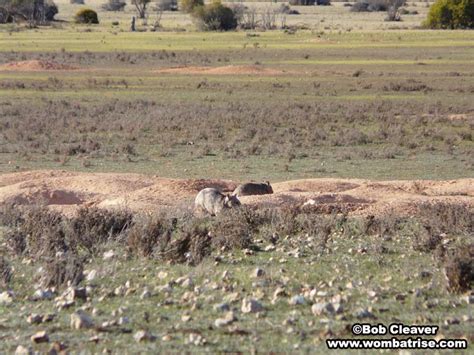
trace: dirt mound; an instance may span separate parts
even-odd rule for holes
[[[59,63],[53,61],[37,60],[30,60],[26,61],[21,61],[8,63],[0,66],[0,70],[9,71],[53,71],[70,70],[74,70],[79,69],[76,67]]]
[[[196,66],[182,67],[178,67],[162,69],[155,71],[157,73],[164,74],[168,73],[173,74],[199,74],[222,75],[280,75],[286,73],[280,70],[269,68],[259,65],[227,65],[229,66],[213,67],[200,67]]]
[[[157,212],[163,209],[178,211],[192,209],[194,198],[199,190],[206,187],[214,187],[226,192],[232,192],[239,182],[227,180],[207,179],[172,179],[136,174],[81,173],[61,171],[31,171],[18,173],[0,175],[0,204],[16,203],[24,205],[42,203],[65,213],[72,213],[80,207],[87,206],[96,206],[102,208],[126,208],[136,212]],[[441,203],[463,205],[474,209],[474,179],[465,179],[442,181],[419,180],[415,181],[373,181],[357,179],[305,179],[272,184],[275,193],[270,195],[250,196],[241,197],[242,204],[269,208],[285,206],[296,206],[313,210],[319,213],[346,212],[351,214],[378,215],[389,212],[401,215],[413,215],[427,204]]]

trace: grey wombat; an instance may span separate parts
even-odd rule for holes
[[[198,193],[195,199],[195,210],[210,214],[212,217],[222,212],[223,209],[236,207],[241,205],[240,201],[236,196],[230,195],[226,195],[222,193],[218,190],[214,188],[205,188]]]

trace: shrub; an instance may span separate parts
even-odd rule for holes
[[[358,1],[352,6],[350,11],[355,12],[369,12],[386,11],[389,9],[390,5],[390,0],[362,0]]]
[[[85,1],[83,0],[70,0],[70,4],[83,5],[85,4]]]
[[[69,284],[76,286],[82,281],[84,276],[83,272],[84,268],[84,259],[73,254],[65,253],[54,257],[44,258],[43,273],[41,276],[41,284],[45,287],[60,287]]]
[[[331,5],[331,0],[316,0],[316,4],[320,6],[327,6]]]
[[[46,21],[52,21],[58,12],[58,9],[54,2],[50,0],[39,1],[21,0],[0,0],[0,23],[12,22],[15,19],[26,20],[32,25],[39,23],[43,23]]]
[[[295,6],[311,6],[315,5],[316,1],[317,0],[290,0],[289,3],[290,5]]]
[[[237,27],[237,20],[232,9],[223,5],[219,2],[215,2],[211,4],[197,7],[193,12],[193,17],[198,21],[198,26],[201,30],[208,31],[223,31],[232,30]]]
[[[108,11],[124,11],[125,5],[126,7],[126,2],[122,0],[107,0],[109,1],[101,6],[103,10]]]
[[[172,233],[176,225],[176,219],[170,220],[162,216],[155,216],[151,217],[147,216],[148,217],[142,217],[134,223],[133,227],[127,232],[127,243],[129,251],[134,254],[141,256],[148,257],[152,256],[156,252],[163,252],[170,241]]]
[[[437,0],[431,7],[426,21],[425,22],[425,26],[435,29],[449,29],[470,28],[474,28],[474,0]]]
[[[181,0],[179,4],[179,7],[181,11],[188,13],[192,13],[197,7],[204,6],[204,1],[202,0]]]
[[[445,258],[445,273],[447,280],[447,287],[449,291],[458,293],[459,292],[464,292],[470,290],[474,287],[474,244],[462,247],[458,247],[450,252]]]
[[[77,12],[75,16],[75,21],[76,23],[85,24],[98,24],[99,22],[97,14],[94,10],[85,8],[87,9],[82,9]]]
[[[111,240],[116,239],[132,224],[132,214],[126,211],[111,211],[95,208],[83,208],[78,211],[76,216],[65,222],[65,233],[70,246],[74,249],[83,249],[92,254],[96,253],[101,245]]]
[[[10,264],[7,259],[3,256],[0,256],[0,289],[7,289],[12,278],[13,273],[12,268]]]

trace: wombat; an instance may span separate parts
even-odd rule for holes
[[[222,210],[228,208],[232,208],[241,205],[240,201],[236,196],[230,195],[226,195],[222,193],[218,190],[214,188],[205,188],[198,193],[195,199],[195,207],[196,211],[200,211],[214,216],[222,212]]]
[[[258,195],[268,194],[272,194],[273,190],[271,186],[269,181],[267,181],[263,183],[254,183],[252,182],[239,185],[234,191],[232,195],[235,196]]]

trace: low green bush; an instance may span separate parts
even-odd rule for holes
[[[438,0],[431,6],[425,25],[426,27],[434,29],[451,29],[474,28],[474,0]]]

